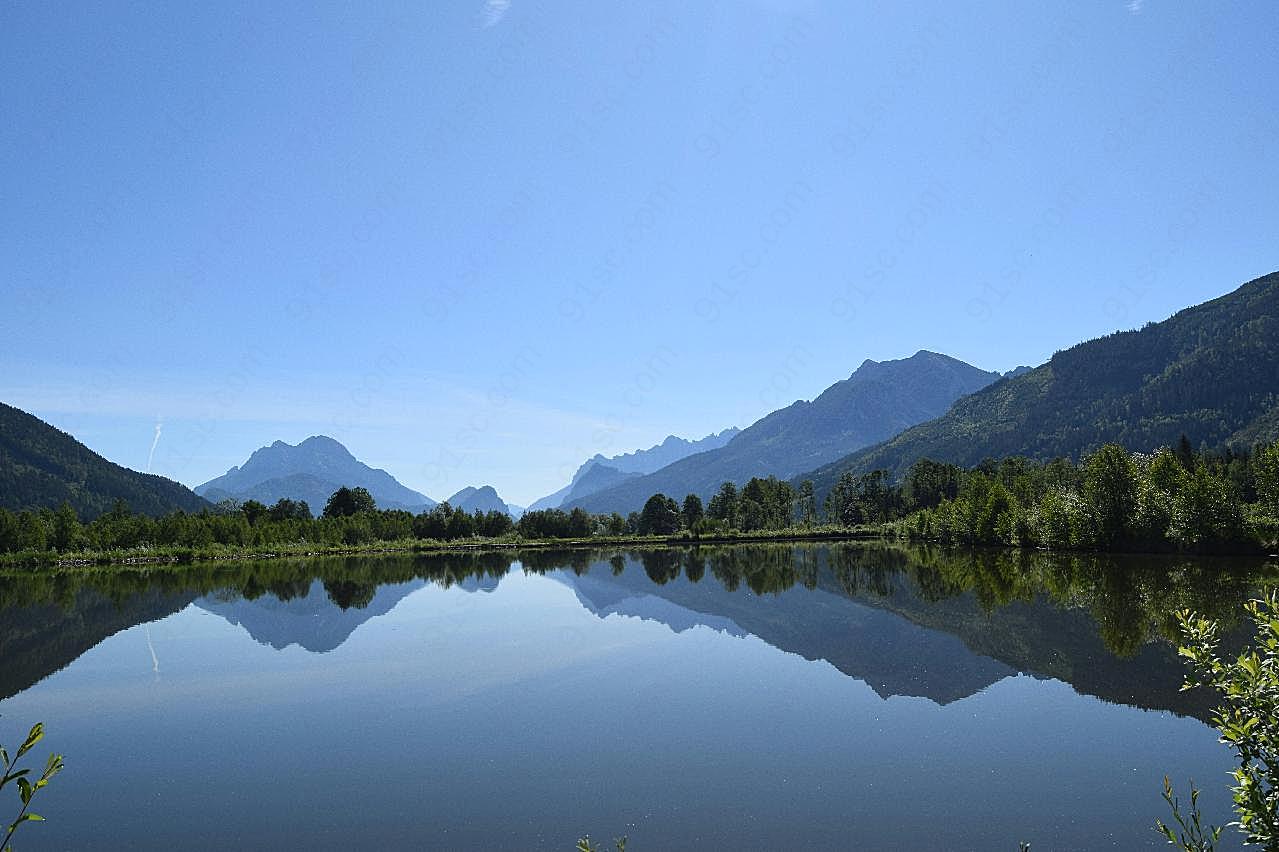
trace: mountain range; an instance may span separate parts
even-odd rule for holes
[[[574,474],[569,484],[555,492],[532,503],[528,510],[556,508],[570,503],[629,478],[654,472],[685,457],[722,447],[738,434],[739,428],[731,427],[697,440],[689,440],[670,435],[659,444],[647,449],[608,457],[598,453],[583,463]]]
[[[256,450],[242,466],[232,468],[225,474],[196,487],[196,493],[215,503],[228,499],[243,501],[251,499],[270,505],[282,498],[306,501],[315,514],[319,514],[334,491],[341,487],[363,487],[369,491],[379,508],[408,510],[416,513],[435,506],[436,501],[401,484],[386,471],[373,468],[356,459],[341,443],[327,436],[311,436],[295,446],[278,440],[269,446]]]
[[[564,508],[580,507],[590,512],[627,512],[639,510],[652,494],[660,492],[679,499],[690,492],[707,499],[725,480],[740,484],[754,476],[789,477],[883,440],[909,427],[942,414],[958,399],[1002,378],[999,373],[982,370],[952,357],[922,350],[909,358],[879,362],[867,359],[852,375],[826,389],[812,401],[801,401],[769,414],[732,437],[723,447],[694,454],[647,475],[627,477],[589,495],[563,503]]]
[[[489,485],[479,487],[469,486],[462,489],[449,497],[447,501],[452,508],[462,510],[468,513],[479,511],[485,513],[495,511],[515,515],[522,514],[522,508],[511,506],[504,502],[493,487]]]
[[[117,499],[124,499],[133,511],[151,515],[159,515],[178,509],[192,513],[209,507],[208,503],[181,484],[157,475],[137,472],[111,462],[92,451],[68,434],[30,414],[0,402],[0,507],[12,510],[55,508],[65,501],[86,521],[111,509]]]
[[[795,478],[812,478],[820,496],[846,471],[861,473],[883,468],[900,477],[920,457],[973,467],[984,459],[1018,455],[1043,460],[1059,457],[1077,458],[1104,443],[1117,442],[1131,450],[1146,451],[1177,444],[1183,434],[1198,447],[1244,446],[1279,439],[1279,272],[1248,282],[1227,295],[1181,311],[1166,320],[1082,343],[1057,353],[1045,364],[1002,380],[960,400],[945,414]]]
[[[730,429],[693,441],[672,436],[648,450],[585,460],[567,485],[531,506],[626,512],[639,509],[652,494],[709,496],[724,482],[771,475],[814,482],[820,498],[842,473],[885,469],[899,477],[920,457],[972,466],[987,458],[1021,455],[1037,459],[1078,457],[1105,442],[1118,442],[1132,450],[1147,451],[1177,443],[1183,434],[1198,447],[1247,446],[1279,438],[1279,272],[1246,283],[1235,291],[1136,330],[1120,332],[1073,346],[1033,369],[1021,367],[1003,376],[927,350],[901,360],[865,363],[811,401],[799,401],[763,417],[744,430]],[[0,508],[17,509],[55,507],[65,500],[87,521],[124,499],[134,511],[155,515],[177,510],[196,512],[227,498],[272,503],[283,497],[306,501],[317,514],[334,490],[343,485],[368,488],[379,506],[417,512],[436,505],[429,497],[404,486],[388,473],[362,463],[334,439],[316,435],[295,446],[279,441],[255,451],[244,464],[192,490],[163,477],[132,471],[104,459],[67,434],[17,408],[0,403]],[[488,486],[464,489],[451,500],[464,508],[520,512]]]

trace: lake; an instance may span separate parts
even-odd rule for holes
[[[68,767],[36,800],[47,821],[17,833],[18,849],[570,849],[583,833],[610,849],[612,836],[629,835],[629,852],[681,849],[901,849],[1060,850],[1166,848],[1151,827],[1168,813],[1159,793],[1165,773],[1183,790],[1193,777],[1210,820],[1228,822],[1230,753],[1208,724],[1213,695],[1178,690],[1185,672],[1168,640],[1174,608],[1191,606],[1237,625],[1227,638],[1240,641],[1239,610],[1270,570],[1259,562],[935,550],[869,543],[622,551],[548,551],[220,563],[161,570],[0,578],[0,741],[12,748],[32,722],[44,720],[49,734],[36,753],[63,752]]]

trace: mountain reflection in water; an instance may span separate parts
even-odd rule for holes
[[[815,545],[753,545],[625,551],[538,551],[217,563],[161,569],[0,577],[0,698],[14,695],[68,664],[109,635],[194,605],[246,630],[256,641],[280,650],[294,645],[316,654],[335,650],[366,622],[390,612],[401,600],[429,583],[474,592],[492,591],[510,570],[543,574],[571,588],[583,607],[601,618],[616,614],[660,622],[679,632],[699,625],[735,636],[753,635],[780,650],[828,663],[850,677],[866,682],[881,696],[920,696],[945,705],[1017,673],[1062,680],[1077,690],[1111,702],[1208,719],[1213,696],[1179,689],[1184,670],[1175,653],[1173,611],[1190,607],[1237,629],[1226,641],[1241,641],[1240,606],[1274,571],[1262,560],[1044,554],[1039,552],[951,550],[873,543]]]

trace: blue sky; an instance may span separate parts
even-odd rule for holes
[[[560,3],[491,0],[442,4],[112,4],[68,10],[25,1],[0,4],[0,241],[2,398],[67,430],[114,461],[198,485],[270,442],[327,433],[409,485],[440,499],[467,484],[493,483],[508,500],[525,503],[559,487],[582,459],[741,425],[848,375],[862,360],[898,358],[927,347],[993,370],[1035,363],[1080,340],[1158,319],[1278,268],[1279,82],[1273,45],[1279,5],[1145,2],[936,4],[814,2]]]

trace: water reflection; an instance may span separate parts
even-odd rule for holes
[[[202,564],[171,569],[41,574],[0,578],[0,698],[16,695],[114,633],[194,605],[243,628],[256,640],[279,650],[294,645],[318,654],[338,649],[365,621],[382,616],[425,583],[477,592],[493,589],[511,569],[549,575],[572,588],[582,606],[603,618],[616,612],[662,622],[678,632],[700,624],[735,635],[753,635],[781,650],[829,663],[848,676],[864,681],[882,696],[918,695],[945,705],[1018,672],[1065,681],[1079,691],[1113,702],[1207,718],[1212,696],[1179,691],[1182,668],[1173,650],[1174,611],[1185,606],[1238,626],[1241,603],[1272,576],[1274,567],[1261,560],[1209,560],[1166,557],[1112,557],[1008,551],[957,551],[879,543],[816,545],[758,545],[629,551],[536,551]]]
[[[235,849],[567,849],[580,834],[629,833],[635,849],[736,848],[1002,849],[1027,839],[1036,848],[1158,848],[1152,828],[1163,773],[1200,780],[1209,819],[1229,819],[1228,754],[1204,723],[1211,697],[1179,692],[1182,669],[1168,640],[1170,610],[1188,605],[1234,622],[1240,602],[1269,578],[1262,562],[1074,558],[1003,552],[959,552],[863,544],[439,555],[207,564],[164,570],[35,575],[0,579],[0,738],[8,738],[13,720],[44,719],[58,748],[74,760],[45,803],[52,820],[23,842],[32,848]]]

